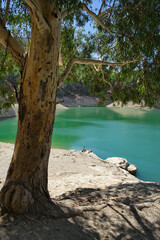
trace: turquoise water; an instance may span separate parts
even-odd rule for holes
[[[137,177],[143,180],[160,182],[160,110],[144,110],[122,109],[92,108],[71,108],[68,110],[61,110],[57,111],[52,141],[52,146],[61,148],[81,150],[84,145],[88,149],[92,149],[94,153],[103,159],[110,157],[125,157],[129,162],[138,166],[138,170]],[[0,141],[11,142],[15,141],[17,122],[17,118],[12,118],[4,121],[0,121]]]

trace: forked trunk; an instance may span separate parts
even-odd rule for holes
[[[33,210],[38,212],[42,205],[49,199],[48,186],[48,162],[50,151],[51,140],[55,115],[56,94],[57,88],[57,79],[58,65],[61,25],[59,13],[54,6],[49,6],[50,2],[46,7],[41,4],[42,12],[48,24],[50,31],[45,29],[37,27],[42,23],[38,22],[38,18],[33,14],[32,19],[32,24],[31,43],[30,48],[26,62],[25,68],[23,72],[19,104],[19,115],[18,128],[14,152],[5,183],[1,192],[1,203],[6,210],[16,213],[26,213]]]

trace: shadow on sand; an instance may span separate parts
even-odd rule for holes
[[[0,240],[70,240],[90,240],[99,239],[104,240],[121,239],[125,240],[129,239],[138,240],[158,240],[160,235],[160,185],[157,183],[145,183],[130,184],[124,184],[111,186],[104,189],[82,188],[69,192],[57,197],[57,201],[69,201],[74,202],[76,206],[98,205],[107,203],[107,206],[100,211],[89,211],[85,212],[79,216],[67,219],[55,219],[47,217],[42,217],[38,218],[31,216],[19,216],[15,217],[7,216],[0,217]]]

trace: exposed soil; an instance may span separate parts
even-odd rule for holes
[[[51,197],[60,205],[64,205],[73,208],[88,208],[88,211],[84,211],[78,216],[70,218],[53,219],[51,217],[27,215],[23,216],[4,215],[0,217],[0,240],[62,240],[99,239],[104,240],[121,239],[125,240],[130,239],[137,240],[141,240],[145,239],[150,240],[159,240],[160,232],[160,183],[143,182],[131,175],[126,171],[116,166],[110,162],[104,161],[100,159],[92,153],[85,153],[69,150],[52,149],[50,157],[49,172],[49,189]],[[0,187],[2,187],[13,150],[13,145],[10,144],[0,143]]]

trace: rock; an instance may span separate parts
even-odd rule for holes
[[[123,169],[127,170],[128,165],[129,167],[129,163],[125,158],[124,162],[120,163],[119,166]]]
[[[123,169],[127,170],[128,165],[129,167],[129,163],[125,158],[115,157],[110,157],[112,158],[107,158],[106,161],[109,161],[117,165],[117,166],[122,168]]]
[[[112,158],[108,158],[104,161],[108,161],[111,162],[115,164],[119,164],[118,165],[123,163],[128,160],[124,159],[126,158],[114,157],[110,157]]]
[[[7,111],[9,112],[4,112],[6,111],[2,109],[0,116],[0,119],[14,117],[18,116],[18,104],[15,104],[12,108]]]
[[[57,104],[56,105],[56,110],[67,110],[68,108],[59,103]]]
[[[112,158],[108,158],[104,161],[108,161],[113,163],[114,164],[115,164],[119,167],[128,171],[130,174],[135,175],[136,175],[137,171],[137,167],[133,164],[130,164],[125,158],[115,157],[110,157]]]
[[[133,175],[137,176],[136,175],[137,171],[137,166],[133,164],[131,164],[127,167],[127,171]]]

